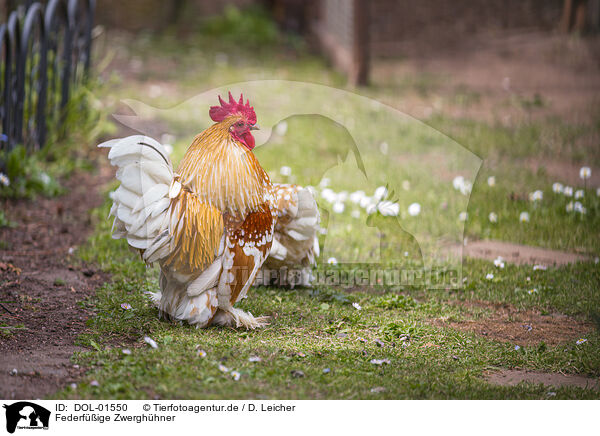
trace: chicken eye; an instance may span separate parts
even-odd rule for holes
[[[244,123],[240,121],[237,123],[238,128],[239,127],[242,127]]]

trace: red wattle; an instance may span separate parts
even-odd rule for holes
[[[248,148],[251,150],[255,147],[255,140],[252,134],[248,131],[242,135],[243,141],[247,147]]]

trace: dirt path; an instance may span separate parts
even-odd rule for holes
[[[578,339],[584,337],[594,330],[594,325],[589,322],[585,322],[560,313],[550,313],[546,314],[536,309],[524,310],[505,303],[497,303],[475,300],[467,300],[458,304],[472,314],[465,319],[458,321],[452,321],[444,319],[431,319],[431,324],[437,327],[447,327],[462,331],[472,332],[489,339],[521,346],[537,346],[543,342],[549,346],[555,346],[563,343],[574,342]]]
[[[490,383],[505,386],[514,386],[522,383],[541,384],[551,387],[564,387],[568,386],[589,389],[600,390],[600,378],[586,377],[581,375],[553,373],[546,373],[542,372],[512,369],[510,370],[504,370],[487,374],[484,378]]]
[[[83,243],[92,229],[90,210],[100,205],[102,200],[98,187],[113,175],[105,169],[96,174],[80,172],[64,183],[69,193],[54,199],[6,201],[2,206],[11,220],[17,223],[17,227],[0,229],[0,239],[2,246],[0,253],[0,345],[0,397],[10,399],[32,399],[44,397],[64,387],[79,377],[81,369],[73,365],[70,360],[74,352],[81,349],[75,345],[76,338],[85,330],[85,323],[91,314],[78,303],[93,295],[95,289],[108,278],[94,267],[78,265],[70,253]]]
[[[470,242],[462,248],[462,252],[463,256],[475,258],[493,260],[500,256],[507,262],[520,265],[523,264],[540,264],[545,266],[560,265],[582,261],[590,260],[590,258],[581,254],[530,246],[495,240],[481,240]]]
[[[583,38],[572,37],[540,31],[514,31],[480,34],[475,37],[465,38],[451,50],[438,51],[422,45],[425,41],[416,40],[407,45],[408,57],[398,60],[377,60],[373,62],[372,79],[375,84],[384,85],[396,84],[405,87],[412,82],[403,82],[405,76],[414,77],[414,86],[421,90],[420,94],[406,93],[396,100],[393,93],[388,97],[394,106],[420,119],[428,116],[433,111],[441,111],[453,117],[464,117],[491,122],[500,120],[505,123],[546,117],[551,114],[577,123],[595,116],[591,109],[597,102],[600,91],[599,36]],[[537,97],[539,102],[533,103]]]

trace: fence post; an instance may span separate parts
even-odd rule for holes
[[[367,85],[369,76],[369,26],[370,22],[369,15],[369,3],[365,0],[353,0],[353,39],[352,56],[353,60],[350,75],[350,82],[354,85]]]
[[[25,98],[33,105],[32,97],[33,87],[37,87],[37,108],[29,108],[32,112],[32,118],[35,109],[35,129],[32,133],[34,142],[32,145],[39,149],[44,144],[46,133],[45,117],[47,82],[46,38],[43,13],[43,9],[40,3],[34,3],[27,12],[24,23],[20,51],[20,58],[18,64],[18,74],[17,131],[17,141],[22,142],[27,139],[23,134],[25,129],[24,122]],[[35,71],[31,71],[29,78],[29,88],[30,94],[25,95],[26,79],[26,67],[29,49],[29,43],[33,41],[33,33],[35,29],[39,30],[39,39],[40,47],[39,52],[38,79],[34,82],[34,77]],[[32,43],[32,52],[34,47]]]
[[[11,42],[7,25],[3,23],[0,27],[0,43],[4,48],[4,59],[2,60],[4,63],[4,74],[1,79],[3,84],[3,96],[2,94],[3,103],[0,109],[0,115],[2,118],[2,127],[4,135],[0,141],[0,150],[9,149],[11,144],[9,131],[11,124],[11,109],[12,105],[10,104],[11,94],[12,50]]]

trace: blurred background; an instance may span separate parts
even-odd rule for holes
[[[318,187],[323,177],[331,181],[327,188],[343,195],[319,198],[326,209],[341,201],[345,206],[338,239],[345,242],[356,235],[354,215],[359,216],[343,194],[359,189],[371,194],[379,186],[389,185],[399,206],[398,219],[411,235],[452,233],[451,244],[461,243],[462,228],[471,240],[500,240],[591,254],[598,254],[600,163],[600,0],[459,0],[451,2],[424,0],[417,2],[382,0],[243,0],[223,1],[193,0],[69,1],[53,0],[42,4],[92,5],[91,79],[83,89],[100,119],[91,130],[96,136],[105,137],[143,132],[171,146],[176,165],[195,135],[208,126],[207,109],[215,97],[192,99],[209,92],[251,92],[248,84],[245,89],[231,87],[240,82],[277,79],[326,86],[330,89],[348,91],[371,99],[371,103],[353,99],[337,105],[340,117],[301,116],[284,120],[287,105],[311,100],[296,87],[282,85],[271,97],[252,90],[250,100],[257,109],[260,124],[278,127],[261,132],[257,154],[273,179]],[[349,147],[363,133],[358,145],[363,161],[371,168],[364,181],[359,174],[348,178],[349,171],[330,172],[336,164],[347,159]],[[419,245],[393,225],[388,232],[390,256],[400,242],[420,260]],[[1,1],[4,17],[14,10],[31,10],[32,1]],[[395,122],[380,115],[377,101],[398,112]],[[552,189],[556,182],[571,192],[584,189],[577,199]],[[416,202],[422,207],[418,220],[412,219],[407,207]],[[530,198],[535,191],[545,192],[544,207]],[[83,126],[76,118],[77,111],[68,113],[73,125]],[[585,179],[580,177],[581,167],[591,168]],[[282,166],[290,167],[291,174],[279,174]],[[351,159],[345,163],[356,170],[358,163]],[[466,182],[452,185],[457,177]],[[356,250],[365,242],[356,240]],[[528,225],[519,219],[527,215]]]
[[[350,75],[353,82],[366,83],[369,76],[369,60],[394,57],[432,57],[450,51],[465,54],[482,48],[479,44],[520,34],[548,33],[558,30],[565,32],[592,33],[598,31],[600,22],[600,2],[596,0],[462,0],[450,2],[431,0],[420,1],[378,0],[371,1],[359,0],[237,0],[220,2],[208,0],[138,0],[125,3],[115,0],[100,0],[98,4],[97,22],[109,28],[140,32],[159,32],[168,29],[175,30],[178,35],[184,35],[197,29],[205,18],[219,14],[232,5],[238,8],[261,7],[270,13],[283,30],[296,33],[318,44],[335,64]]]

